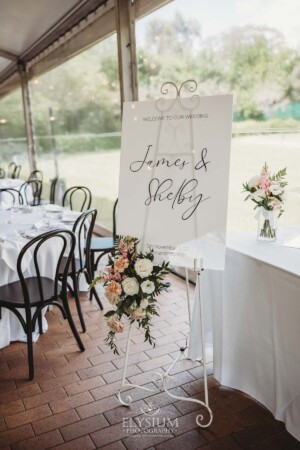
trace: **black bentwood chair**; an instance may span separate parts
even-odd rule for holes
[[[81,351],[85,350],[72,318],[69,307],[67,297],[67,280],[69,269],[74,252],[76,240],[74,233],[69,230],[62,230],[58,229],[40,235],[33,239],[24,246],[20,252],[17,262],[17,271],[19,280],[0,287],[0,308],[6,308],[13,312],[18,318],[27,337],[28,358],[29,370],[29,380],[34,379],[34,371],[33,348],[32,334],[44,308],[50,305],[56,305],[61,311],[64,319],[67,319],[73,334]],[[45,246],[62,244],[54,267],[56,267],[54,280],[41,275],[39,265],[39,255],[46,250]],[[24,277],[22,265],[23,258],[29,250],[33,254],[34,270],[34,275],[27,278]],[[63,257],[65,258],[65,267],[63,272],[60,277],[61,284],[59,284],[58,273],[58,269]],[[25,319],[21,314],[19,309],[25,310]],[[68,257],[63,256],[68,250]],[[36,308],[34,313],[31,308]],[[58,302],[60,298],[63,302]]]
[[[0,204],[2,201],[2,194],[6,195],[7,197],[11,202],[12,206],[15,205],[16,201],[18,200],[18,204],[23,206],[24,202],[23,198],[21,194],[18,190],[11,188],[2,188],[4,189],[0,189]]]
[[[0,179],[4,179],[6,174],[5,175],[5,170],[4,169],[0,167]]]
[[[55,204],[56,194],[56,190],[58,179],[58,177],[53,178],[55,179],[50,180],[50,196],[49,198],[50,204]]]
[[[16,179],[18,179],[20,175],[21,167],[21,165],[16,165],[16,166],[12,174],[11,178]]]
[[[84,211],[89,209],[91,205],[92,197],[91,191],[87,187],[79,186],[73,186],[67,190],[64,194],[62,201],[62,206],[68,206],[72,210]]]
[[[68,274],[72,281],[72,287],[68,284],[69,289],[75,299],[77,309],[82,329],[85,333],[86,328],[80,305],[79,292],[79,276],[83,273],[88,284],[91,284],[92,280],[90,264],[90,244],[97,213],[97,210],[93,209],[81,214],[74,223],[72,231],[77,236],[77,244],[75,253],[72,259],[72,262],[69,269]],[[95,288],[92,288],[91,291],[94,295],[101,310],[104,309]],[[63,257],[61,263],[59,270],[59,278],[64,273],[66,260]]]
[[[39,180],[43,182],[43,175],[42,171],[38,170],[35,170],[31,172],[29,176],[28,180]]]
[[[32,206],[36,206],[40,205],[41,201],[42,187],[42,181],[37,179],[33,179],[25,182],[21,185],[20,190],[20,191],[24,198],[26,204]]]
[[[9,162],[7,174],[8,178],[13,178],[13,175],[15,170],[17,166],[15,162],[11,162],[10,164]]]

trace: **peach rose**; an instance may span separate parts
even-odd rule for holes
[[[273,209],[278,210],[276,209],[281,209],[283,207],[283,203],[278,199],[274,197],[275,198],[270,197],[270,203]]]
[[[108,300],[112,305],[116,305],[120,299],[120,296],[122,292],[122,288],[120,284],[114,281],[112,281],[106,286],[105,290],[105,294]]]
[[[129,265],[129,260],[123,256],[121,256],[115,260],[114,263],[114,269],[120,273],[124,272],[124,271]]]
[[[139,320],[145,318],[146,314],[145,310],[139,309],[137,309],[133,311],[130,315],[131,319],[135,320]]]
[[[110,319],[107,320],[107,324],[111,331],[115,332],[120,333],[124,331],[124,325],[118,318],[118,316],[114,315],[108,318]]]

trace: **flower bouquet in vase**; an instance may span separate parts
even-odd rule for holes
[[[114,353],[119,354],[115,338],[115,333],[123,332],[124,328],[124,324],[122,321],[123,316],[127,317],[130,323],[137,322],[139,327],[144,328],[145,338],[151,345],[155,346],[154,339],[151,335],[151,319],[153,315],[158,315],[157,297],[163,291],[168,291],[170,286],[170,282],[165,282],[164,278],[170,271],[168,264],[164,262],[160,265],[153,264],[154,256],[152,251],[145,253],[137,252],[137,245],[140,241],[136,238],[127,236],[117,238],[114,253],[114,257],[109,257],[107,268],[99,273],[99,276],[93,280],[91,287],[100,282],[105,286],[105,294],[113,309],[106,312],[107,324],[110,330],[105,341],[110,346]]]
[[[245,201],[249,199],[256,203],[254,209],[258,209],[256,217],[258,221],[258,227],[257,236],[258,240],[270,242],[275,241],[277,236],[277,218],[281,216],[284,211],[284,202],[285,192],[284,188],[289,184],[285,180],[286,172],[286,168],[278,171],[277,173],[271,174],[266,163],[265,163],[261,170],[260,174],[253,177],[247,182],[243,184],[244,192],[248,193],[245,199]]]

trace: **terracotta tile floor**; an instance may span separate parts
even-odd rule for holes
[[[211,407],[214,414],[214,421],[208,429],[199,429],[194,420],[201,411],[196,404],[179,401],[161,392],[156,381],[152,381],[152,370],[166,369],[177,355],[179,348],[185,341],[185,335],[188,330],[184,282],[172,276],[172,293],[160,297],[160,317],[156,318],[153,332],[157,338],[158,345],[153,349],[143,342],[143,335],[136,328],[133,333],[128,372],[128,381],[149,387],[155,392],[131,389],[132,405],[128,408],[119,405],[116,395],[122,376],[124,357],[113,355],[103,340],[107,331],[104,319],[95,302],[91,302],[82,294],[82,304],[88,331],[81,335],[86,348],[84,353],[79,352],[67,324],[62,318],[58,309],[47,313],[49,329],[34,346],[35,370],[35,380],[27,382],[26,344],[14,343],[0,351],[0,447],[7,449],[45,449],[50,448],[84,450],[99,448],[115,450],[134,449],[180,450],[197,449],[231,450],[249,448],[257,450],[300,449],[300,444],[287,433],[283,424],[275,420],[269,412],[251,398],[237,391],[220,386],[213,377],[212,364],[209,364],[209,391]],[[174,377],[170,385],[172,394],[203,399],[203,383],[201,367],[188,359],[179,363],[173,370]],[[125,348],[126,333],[120,335],[119,346]],[[137,434],[139,423],[145,429],[144,434]],[[75,316],[73,300],[70,301]],[[149,413],[149,404],[154,410]]]

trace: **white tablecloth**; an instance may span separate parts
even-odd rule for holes
[[[241,390],[258,400],[268,408],[278,420],[284,421],[289,432],[300,441],[300,265],[300,249],[282,247],[283,242],[288,236],[281,235],[276,243],[259,243],[253,234],[242,233],[229,237],[226,255],[226,268],[224,272],[207,271],[202,278],[206,319],[206,337],[209,348],[213,342],[214,354],[214,376],[224,385]],[[191,334],[190,356],[194,358],[201,356],[199,351],[200,335],[198,302],[196,301],[194,309]]]
[[[66,227],[54,213],[46,214],[44,207],[34,207],[29,210],[24,208],[9,210],[0,210],[0,286],[18,280],[16,269],[17,259],[21,248],[29,241],[20,234],[27,233],[41,233],[56,228],[62,228]],[[26,336],[20,323],[16,316],[11,312],[6,309],[2,308],[2,318],[0,321],[0,349],[6,346],[13,341],[27,341]],[[55,263],[61,247],[60,239],[58,239],[57,246],[53,245],[53,240],[49,245],[45,243],[40,264],[40,270],[42,275],[54,279]],[[25,266],[23,272],[26,276],[30,276],[34,274],[33,267],[33,262],[30,255],[24,260]],[[45,332],[48,328],[46,319],[43,317],[43,331]],[[33,336],[35,342],[39,335],[37,331]],[[68,225],[67,228],[72,228],[72,225]],[[33,230],[32,226],[36,227]]]
[[[0,189],[12,188],[15,189],[19,190],[19,189],[24,182],[25,181],[21,179],[3,178],[5,179],[0,179]]]

